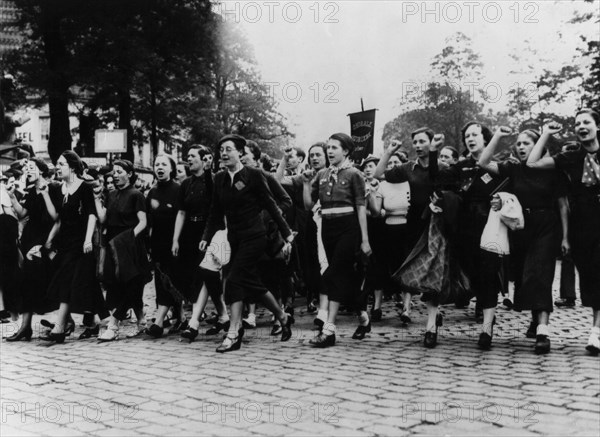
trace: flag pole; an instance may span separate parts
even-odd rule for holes
[[[364,112],[364,106],[362,96],[361,99],[361,112]]]

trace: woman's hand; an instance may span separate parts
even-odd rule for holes
[[[303,182],[306,183],[310,183],[316,174],[315,170],[314,169],[310,169],[305,171],[302,173]]]
[[[558,133],[562,130],[562,126],[558,123],[553,121],[544,126],[543,131],[543,133],[549,135],[553,135]]]
[[[44,247],[45,249],[50,250],[52,249],[52,243],[53,245],[52,239],[51,241],[50,239],[45,242]]]
[[[445,141],[445,137],[444,134],[435,134],[431,142],[430,149],[430,151],[437,151],[441,149]]]
[[[206,251],[207,245],[208,245],[207,241],[203,240],[202,240],[199,245],[199,250],[202,252]]]
[[[400,149],[402,145],[402,144],[401,140],[393,139],[390,143],[390,144],[384,151],[388,156],[392,155]]]
[[[502,207],[502,201],[499,195],[495,194],[492,199],[490,203],[491,207],[493,211],[499,211]]]
[[[361,250],[365,255],[370,256],[372,253],[371,247],[368,240],[361,242]]]
[[[561,244],[561,252],[563,256],[565,256],[569,254],[571,250],[571,248],[568,239],[564,238],[563,237]]]
[[[179,252],[179,245],[178,241],[173,241],[172,245],[172,249],[171,249],[173,257],[177,257]]]
[[[93,248],[92,242],[90,241],[85,241],[83,246],[83,250],[84,254],[88,254],[92,252]]]
[[[505,126],[500,126],[496,131],[494,135],[499,138],[511,135],[512,132],[510,128]]]

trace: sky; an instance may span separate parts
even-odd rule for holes
[[[349,113],[359,111],[362,97],[365,109],[378,108],[375,125],[375,152],[381,150],[383,126],[400,114],[400,103],[407,93],[419,89],[429,76],[431,60],[443,49],[447,37],[459,31],[471,38],[474,51],[480,54],[484,64],[482,86],[487,88],[490,97],[483,103],[497,111],[505,107],[505,96],[510,87],[518,86],[535,91],[530,84],[536,77],[509,73],[528,66],[516,66],[508,55],[524,53],[527,46],[537,50],[540,59],[531,64],[536,74],[541,74],[544,68],[556,68],[572,59],[580,42],[578,34],[582,33],[599,38],[598,24],[576,25],[566,23],[576,11],[590,11],[600,5],[568,0],[558,1],[378,1],[268,1],[225,1],[217,10],[229,20],[241,26],[253,48],[259,71],[278,104],[279,111],[287,118],[289,129],[296,134],[295,144],[305,148],[314,142],[326,140],[333,132],[349,132]]]

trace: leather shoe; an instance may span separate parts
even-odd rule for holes
[[[479,337],[478,344],[479,348],[483,350],[488,350],[491,348],[492,340],[492,336],[484,332],[482,332]]]
[[[282,326],[281,339],[282,342],[288,341],[291,337],[292,335],[291,326],[295,321],[293,316],[288,313],[287,316],[287,322]]]
[[[4,339],[9,342],[14,342],[23,340],[26,341],[30,341],[32,336],[32,329],[30,328],[26,328],[10,336],[5,337]]]
[[[537,354],[544,354],[549,352],[550,350],[550,341],[547,335],[537,335],[536,337],[535,352]]]
[[[371,331],[371,324],[369,321],[368,325],[364,326],[363,325],[359,325],[353,335],[352,338],[358,340],[363,340],[365,337],[366,333],[372,332]]]
[[[316,327],[320,330],[322,330],[325,322],[322,320],[318,318],[315,318],[313,322]]]
[[[50,332],[38,338],[41,340],[48,341],[57,343],[58,344],[64,343],[65,337],[66,337],[66,333],[65,332],[61,333],[58,333]]]
[[[87,326],[84,332],[80,334],[79,339],[87,339],[92,337],[93,336],[97,336],[99,333],[99,325],[97,325],[91,328]]]
[[[240,350],[242,340],[244,333],[243,327],[238,332],[237,337],[231,338],[226,335],[222,343],[216,350],[216,352],[220,353],[231,352],[229,351]]]
[[[226,331],[229,329],[230,325],[230,321],[229,320],[223,323],[217,321],[217,323],[211,328],[210,328],[206,331],[206,335],[215,335],[219,333],[221,330]]]
[[[157,338],[158,338],[162,337],[164,333],[164,329],[156,324],[153,324],[147,328],[146,329],[146,334],[147,334],[152,337]]]
[[[382,320],[382,310],[380,309],[372,309],[371,312],[371,321],[374,322],[378,322]]]
[[[270,334],[271,336],[275,336],[280,334],[281,332],[282,334],[282,327],[278,320],[272,327]]]
[[[403,311],[400,315],[400,319],[403,324],[406,325],[412,322],[409,316],[407,311]]]
[[[424,346],[428,348],[434,348],[437,344],[437,329],[436,332],[432,332],[428,331],[425,333],[424,342]]]
[[[575,301],[574,299],[570,299],[560,298],[554,302],[555,305],[559,307],[575,307]]]
[[[324,348],[334,346],[336,340],[335,333],[334,333],[330,335],[323,334],[322,332],[314,338],[309,341],[309,345],[310,344],[315,347],[320,348]]]
[[[190,343],[193,342],[198,335],[198,330],[190,327],[188,325],[188,328],[181,332],[181,337],[189,340]]]

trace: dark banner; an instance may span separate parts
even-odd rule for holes
[[[351,135],[356,147],[351,159],[356,163],[360,163],[366,156],[373,153],[373,141],[374,131],[375,115],[376,109],[349,114],[351,127]]]

